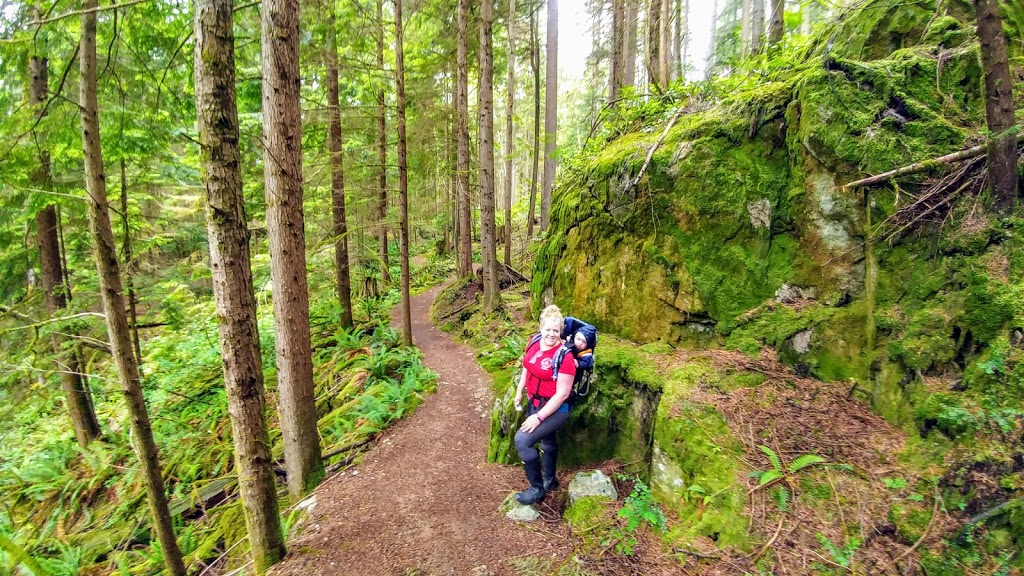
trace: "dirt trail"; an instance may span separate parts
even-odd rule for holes
[[[496,511],[509,492],[526,487],[521,468],[486,464],[491,403],[490,376],[475,364],[473,351],[433,328],[428,312],[440,287],[412,298],[412,322],[414,342],[423,351],[425,364],[440,375],[437,392],[425,398],[425,402],[412,414],[387,431],[359,465],[327,480],[317,492],[317,503],[301,535],[289,542],[290,555],[271,572],[276,576],[318,574],[375,575],[514,575],[511,559],[528,556],[564,560],[571,555],[572,542],[562,523],[542,522],[531,525],[514,524]]]

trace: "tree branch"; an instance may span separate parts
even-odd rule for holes
[[[97,12],[126,7],[150,1],[151,0],[130,0],[119,4],[115,4],[108,6],[98,6],[93,8],[77,10],[53,17],[29,22],[27,26],[36,26],[61,20],[67,18],[81,15],[93,12]]]

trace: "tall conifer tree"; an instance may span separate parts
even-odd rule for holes
[[[284,557],[285,549],[279,514],[269,437],[265,419],[265,395],[249,246],[250,237],[244,207],[235,87],[233,16],[231,0],[197,0],[195,6],[195,51],[194,58],[196,102],[201,169],[206,193],[206,219],[221,352],[240,492],[249,541],[256,570],[261,573]]]

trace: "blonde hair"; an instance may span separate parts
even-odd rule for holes
[[[539,322],[542,327],[549,320],[556,319],[560,325],[564,323],[564,317],[558,306],[554,305],[548,305],[542,312],[539,319]]]

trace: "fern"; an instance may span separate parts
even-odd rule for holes
[[[781,462],[778,456],[775,452],[765,445],[759,445],[760,450],[765,453],[769,459],[773,467],[777,471],[782,471],[782,467]]]
[[[804,454],[793,461],[788,468],[788,471],[791,475],[803,469],[816,464],[820,464],[826,461],[823,457],[815,454]]]

